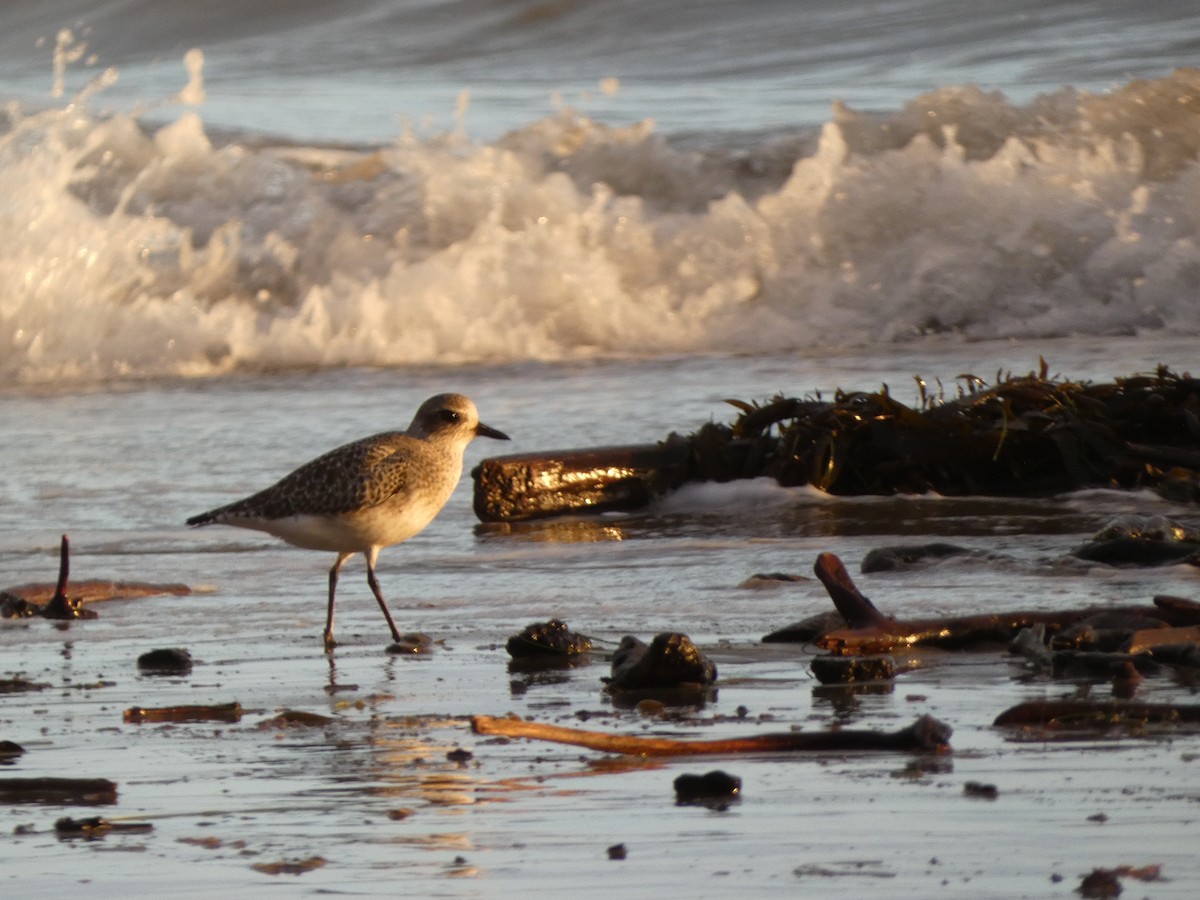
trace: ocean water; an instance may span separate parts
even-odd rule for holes
[[[955,3],[743,4],[732,18],[725,4],[535,4],[375,3],[205,7],[190,14],[156,4],[10,4],[0,45],[0,93],[10,96],[0,141],[2,378],[22,384],[363,365],[391,366],[787,352],[908,341],[933,333],[968,339],[1196,332],[1198,72],[1190,68],[1200,16],[1184,4],[1030,3],[986,11]]]
[[[427,395],[461,389],[513,443],[476,442],[467,457],[648,441],[735,415],[725,400],[879,387],[915,400],[914,375],[953,391],[958,376],[1038,369],[1096,381],[1167,365],[1195,372],[1200,315],[1200,13],[1183,3],[745,2],[346,2],[173,4],[15,1],[0,10],[0,587],[54,577],[59,535],[71,535],[73,577],[190,583],[194,595],[99,604],[101,619],[61,629],[42,621],[0,622],[1,677],[25,676],[50,688],[0,697],[0,734],[29,752],[0,776],[94,775],[120,782],[119,806],[95,811],[15,805],[1,810],[0,883],[14,895],[213,895],[273,886],[374,896],[546,897],[594,883],[619,896],[979,896],[1068,896],[1091,868],[1162,863],[1166,880],[1126,887],[1151,897],[1194,897],[1195,738],[1017,744],[989,724],[1011,702],[1109,689],[1040,679],[1002,654],[917,654],[892,691],[834,696],[814,688],[809,649],[759,644],[762,635],[830,605],[815,580],[765,592],[738,588],[755,571],[809,574],[817,552],[836,551],[883,610],[905,616],[1015,607],[1147,602],[1156,594],[1198,595],[1194,567],[1120,571],[1073,562],[1068,553],[1116,514],[1194,516],[1194,509],[1147,493],[1093,492],[1033,500],[920,497],[837,499],[762,482],[691,486],[645,512],[487,528],[473,520],[469,478],[427,532],[381,555],[380,578],[398,622],[440,642],[427,659],[386,655],[386,630],[354,560],[340,582],[338,652],[328,659],[320,647],[328,559],[232,529],[186,530],[185,517],[251,492],[338,443],[406,423]],[[712,760],[745,780],[743,801],[723,812],[673,806],[672,778],[704,762],[605,767],[584,750],[475,739],[464,717],[512,712],[561,724],[680,737],[837,726],[893,729],[928,711],[955,727],[953,758],[914,766],[903,756]],[[719,662],[723,686],[709,705],[656,720],[613,707],[602,691],[606,653],[627,633],[645,637],[685,630]],[[507,670],[503,641],[526,624],[557,615],[598,641],[593,665],[537,679]],[[857,575],[857,562],[876,545],[950,539],[991,554],[903,575]],[[238,726],[129,726],[126,707],[236,701],[248,711]],[[74,843],[53,836],[55,818],[97,813],[153,822],[153,833]],[[188,646],[198,665],[186,679],[139,677],[135,656],[156,646]],[[286,707],[331,715],[329,727],[297,732],[264,724]],[[1186,703],[1195,688],[1167,675],[1146,680],[1141,698]],[[320,857],[326,864],[301,876],[264,874],[254,864]],[[995,804],[962,797],[968,780],[998,784]],[[475,753],[466,768],[444,758],[455,745]],[[629,858],[610,862],[605,848],[624,842]]]

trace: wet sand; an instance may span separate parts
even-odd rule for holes
[[[1098,867],[1162,865],[1160,882],[1124,881],[1126,897],[1193,898],[1200,883],[1194,843],[1200,808],[1200,733],[1177,732],[1056,742],[1016,741],[990,723],[1020,700],[1109,694],[1109,683],[1049,680],[999,648],[979,653],[920,652],[891,688],[847,691],[819,687],[804,646],[761,644],[762,635],[832,606],[811,570],[818,552],[837,552],[867,595],[887,613],[910,618],[1014,608],[1146,603],[1157,593],[1200,598],[1196,568],[1120,569],[1068,562],[1069,551],[1116,514],[1194,516],[1194,508],[1145,494],[1094,492],[1024,502],[905,497],[843,500],[756,483],[691,488],[644,513],[484,529],[473,519],[468,479],[428,531],[380,556],[379,578],[400,629],[426,631],[437,643],[427,658],[389,656],[386,626],[366,587],[361,560],[348,562],[338,592],[338,649],[331,659],[321,649],[328,558],[233,529],[185,530],[185,517],[264,485],[321,450],[408,417],[420,399],[451,386],[470,395],[521,450],[644,441],[730,414],[722,398],[764,396],[776,384],[874,389],[932,368],[904,355],[867,361],[727,360],[655,364],[411,373],[352,371],[6,396],[8,477],[1,479],[0,586],[55,579],[59,534],[72,536],[72,578],[188,583],[196,593],[96,603],[99,620],[61,625],[43,620],[0,621],[0,679],[20,677],[43,688],[0,695],[0,736],[27,751],[0,769],[0,778],[85,777],[115,781],[118,801],[109,807],[0,802],[0,890],[8,896],[239,896],[271,886],[295,894],[434,897],[561,897],[564,892],[629,897],[1073,897],[1082,877]],[[930,758],[897,752],[637,761],[555,744],[474,736],[468,717],[511,713],[556,725],[685,739],[839,727],[895,731],[927,713],[953,727],[952,754]],[[720,667],[717,696],[705,706],[654,717],[615,707],[602,691],[608,656],[625,633],[647,640],[660,631],[685,631]],[[504,641],[527,624],[555,616],[596,640],[592,664],[536,677],[510,672]],[[980,553],[906,573],[859,574],[861,559],[879,545],[948,540]],[[723,811],[675,804],[674,778],[714,768],[742,778],[742,797]],[[240,722],[132,723],[123,720],[127,708],[239,703]],[[1097,344],[1096,357],[1053,354],[1065,372],[1098,377],[1145,369],[1158,350],[1132,362]],[[151,831],[60,840],[54,822],[92,816],[151,825]],[[187,676],[142,676],[137,657],[159,647],[186,647],[195,663]],[[1138,700],[1194,703],[1195,688],[1166,672],[1143,681]],[[941,374],[996,369],[969,346],[938,364]],[[766,591],[738,588],[753,573],[784,571],[804,579]],[[287,709],[330,717],[329,724],[283,726],[274,718]],[[995,800],[966,793],[969,782],[995,786]]]
[[[782,891],[808,896],[1069,896],[1092,868],[1160,864],[1164,881],[1126,883],[1130,896],[1191,897],[1197,884],[1194,851],[1200,736],[1187,733],[1051,742],[1021,740],[990,726],[997,712],[1026,698],[1109,695],[1107,683],[1049,682],[1003,652],[914,652],[897,660],[909,669],[890,686],[821,688],[808,671],[809,649],[791,645],[761,645],[753,633],[701,634],[699,638],[720,668],[719,694],[703,708],[671,709],[659,717],[614,707],[602,692],[605,658],[622,634],[587,629],[598,641],[591,665],[534,674],[510,673],[497,611],[407,611],[431,619],[438,645],[427,658],[387,655],[385,627],[363,597],[347,598],[343,643],[330,658],[319,647],[321,604],[299,597],[261,601],[201,593],[96,604],[100,620],[62,625],[37,619],[0,624],[5,672],[44,687],[4,695],[0,736],[27,749],[0,777],[69,776],[109,778],[119,786],[116,805],[13,804],[5,806],[2,881],[9,896],[42,896],[83,888],[91,895],[201,896],[286,883],[289,893],[343,893],[358,896],[548,896],[592,887],[619,896],[764,896]],[[510,714],[587,729],[691,739],[844,727],[896,730],[926,712],[953,726],[952,754],[862,753],[637,761],[548,743],[474,736],[467,717]],[[720,768],[743,779],[743,795],[723,810],[675,805],[672,783],[679,774]],[[239,722],[125,723],[126,708],[235,702],[245,710]],[[820,607],[819,585],[801,584],[737,595],[758,614]],[[152,825],[150,832],[64,839],[53,832],[57,818],[94,816]],[[148,649],[185,645],[196,661],[190,675],[139,675],[135,659]],[[1143,683],[1139,700],[1189,703],[1195,687],[1161,675]],[[286,709],[321,714],[329,723],[284,725],[275,718]],[[995,799],[971,796],[966,784],[994,785]],[[278,615],[285,625],[269,640],[257,638]],[[239,555],[246,565],[272,561],[266,552]],[[609,859],[613,845],[624,845],[624,860]]]

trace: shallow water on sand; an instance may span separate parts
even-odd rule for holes
[[[1200,874],[1194,855],[1196,737],[1022,743],[990,726],[997,713],[1023,699],[1108,695],[1109,686],[1036,678],[1006,653],[919,652],[892,688],[857,692],[823,690],[808,670],[808,648],[759,643],[763,634],[831,605],[810,571],[817,552],[835,551],[883,611],[908,616],[1005,608],[1148,602],[1154,594],[1200,595],[1193,567],[1121,571],[1067,561],[1068,552],[1117,513],[1192,514],[1155,496],[1099,491],[1032,502],[911,498],[838,500],[761,483],[691,487],[648,512],[502,528],[478,526],[471,513],[469,478],[428,532],[381,555],[380,578],[400,627],[426,631],[438,643],[426,658],[387,655],[386,629],[353,560],[339,588],[337,652],[321,652],[327,558],[232,529],[185,530],[183,518],[259,487],[339,441],[405,423],[421,399],[441,389],[463,390],[477,401],[484,421],[513,435],[511,446],[480,441],[468,451],[468,467],[490,454],[646,441],[733,416],[721,400],[889,384],[903,401],[912,378],[1036,368],[1023,349],[1001,344],[929,346],[819,359],[741,358],[397,372],[358,370],[5,394],[7,470],[0,477],[0,586],[54,578],[59,533],[72,536],[72,577],[190,583],[193,595],[98,603],[99,620],[60,626],[40,620],[0,622],[0,677],[21,676],[45,688],[0,696],[0,736],[27,749],[0,777],[89,776],[118,782],[118,804],[95,807],[0,806],[0,886],[12,896],[52,895],[84,885],[95,896],[240,894],[263,884],[367,896],[542,896],[595,887],[612,896],[764,896],[786,890],[806,896],[1068,896],[1093,867],[1162,865],[1166,881],[1125,884],[1136,896],[1193,897]],[[843,727],[897,730],[927,712],[954,727],[953,754],[935,759],[898,754],[733,757],[636,763],[559,745],[475,737],[466,717],[509,713],[589,729],[690,738]],[[719,694],[703,707],[654,718],[613,706],[602,691],[608,653],[625,633],[648,639],[661,630],[686,631],[720,666]],[[503,641],[526,624],[556,615],[597,641],[591,665],[536,676],[510,671]],[[1041,344],[1054,372],[1099,379],[1186,360],[1184,344],[1091,341]],[[871,547],[937,538],[992,554],[902,574],[859,575],[858,564]],[[716,767],[743,778],[743,798],[723,811],[674,805],[673,778]],[[239,723],[124,724],[126,708],[239,702],[245,711]],[[153,831],[87,841],[56,838],[55,819],[98,815],[153,824]],[[188,677],[139,676],[137,655],[164,646],[187,647],[197,663]],[[1195,688],[1161,674],[1142,684],[1141,700],[1190,701]],[[780,570],[808,578],[770,591],[738,588],[749,574]],[[327,725],[282,727],[269,721],[283,709],[329,715]],[[324,859],[302,875],[269,874],[253,867]],[[964,796],[969,780],[997,786],[995,801]],[[462,764],[446,757],[457,747],[473,754]],[[626,860],[608,859],[613,844],[625,844]]]

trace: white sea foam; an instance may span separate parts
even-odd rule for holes
[[[358,150],[286,145],[248,135],[218,139],[207,134],[200,110],[181,110],[169,124],[152,128],[126,115],[95,116],[82,101],[39,112],[10,106],[0,144],[0,377],[10,382],[215,373],[244,369],[773,351],[913,339],[932,332],[974,338],[1200,330],[1199,202],[1200,72],[1185,70],[1100,97],[1066,89],[1022,107],[973,88],[943,88],[892,114],[868,116],[840,107],[818,133],[796,131],[729,145],[685,146],[657,133],[651,123],[615,129],[566,111],[486,144],[463,135],[402,135],[386,146]]]

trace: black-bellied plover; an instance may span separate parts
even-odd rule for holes
[[[422,404],[406,431],[377,434],[339,447],[299,467],[272,486],[249,497],[190,518],[187,525],[223,524],[267,532],[297,547],[337,552],[337,558],[329,573],[327,618],[324,633],[326,650],[333,649],[334,602],[339,570],[354,553],[365,554],[368,582],[396,642],[402,639],[382,594],[374,571],[380,549],[406,540],[426,527],[446,503],[461,477],[465,447],[478,435],[507,441],[509,436],[480,422],[474,402],[461,394],[437,394]]]

